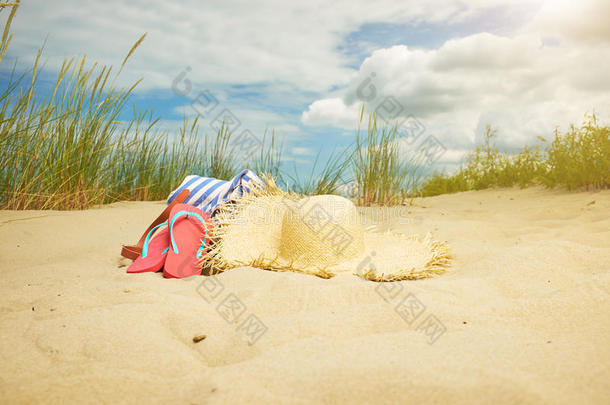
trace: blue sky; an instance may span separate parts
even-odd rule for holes
[[[417,119],[447,150],[432,168],[452,170],[476,143],[486,123],[500,128],[499,145],[510,150],[535,141],[537,135],[549,135],[554,127],[580,121],[586,111],[596,110],[603,120],[610,111],[605,89],[608,84],[606,56],[610,43],[607,26],[608,6],[601,1],[591,0],[577,3],[564,0],[478,1],[447,0],[384,2],[373,5],[366,2],[304,3],[265,1],[254,7],[249,3],[188,1],[172,3],[157,1],[84,1],[62,0],[54,2],[30,1],[22,4],[13,26],[14,40],[0,69],[3,81],[15,60],[19,71],[30,67],[38,48],[46,41],[40,91],[44,92],[44,81],[54,77],[63,59],[86,52],[89,60],[117,66],[131,46],[145,31],[149,34],[124,69],[120,83],[126,85],[144,77],[131,100],[143,109],[153,108],[162,119],[161,126],[175,132],[185,113],[194,116],[190,103],[203,90],[217,98],[219,106],[206,117],[200,117],[203,132],[212,133],[209,124],[221,110],[229,109],[240,122],[237,132],[248,129],[258,136],[273,129],[283,142],[285,163],[305,173],[320,149],[323,159],[333,147],[344,147],[353,142],[361,100],[357,89],[373,72],[377,97],[365,107],[372,112],[382,101],[392,99],[404,107],[396,120]],[[172,91],[172,82],[189,67],[185,77],[193,86],[186,96]]]

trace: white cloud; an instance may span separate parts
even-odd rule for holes
[[[291,154],[297,156],[310,156],[315,154],[315,153],[312,148],[304,147],[294,147],[292,148],[291,149]]]
[[[355,103],[351,105],[347,106],[341,98],[328,98],[315,101],[310,105],[307,111],[303,112],[301,120],[304,124],[311,125],[328,125],[341,128],[354,128],[354,123],[359,120],[361,107]]]
[[[218,116],[222,113],[228,110],[236,120],[231,127],[237,135],[246,129],[252,133],[262,141],[266,136],[266,141],[270,141],[273,132],[275,132],[276,140],[285,140],[296,139],[301,136],[301,130],[299,127],[285,123],[285,117],[272,111],[256,108],[249,108],[246,106],[232,106],[225,103],[219,105],[207,115],[200,115],[199,120],[199,125],[201,132],[206,134],[215,133],[217,125]],[[186,104],[174,108],[174,112],[193,118],[198,112],[194,109],[192,104]],[[164,120],[160,123],[163,125],[168,120]]]
[[[146,31],[149,35],[132,58],[124,72],[125,82],[144,77],[140,90],[156,88],[169,89],[174,78],[187,66],[193,68],[188,78],[194,83],[253,83],[260,82],[289,83],[297,89],[323,92],[333,85],[345,85],[354,71],[346,66],[350,58],[337,50],[347,34],[356,30],[363,24],[378,22],[431,22],[459,20],[482,9],[499,4],[509,4],[508,0],[475,0],[466,5],[460,0],[400,1],[387,0],[376,2],[345,0],[330,2],[319,0],[306,3],[269,0],[255,3],[229,0],[223,2],[191,0],[172,2],[158,0],[108,1],[56,0],[56,1],[23,1],[13,24],[14,39],[9,52],[18,55],[25,66],[30,66],[36,51],[48,36],[46,47],[47,67],[55,71],[65,57],[86,53],[93,61],[118,66],[133,43]]]
[[[457,149],[446,150],[439,158],[438,161],[441,164],[455,164],[463,162],[463,161],[470,152],[469,150]]]
[[[583,44],[587,43],[591,45],[602,44],[610,44],[610,25],[608,21],[610,17],[610,3],[606,0],[587,0],[583,1],[565,0],[549,0],[544,3],[540,12],[527,28],[527,30],[536,33],[542,33],[548,36],[552,36],[566,42]]]
[[[307,124],[347,126],[346,112],[356,108],[365,100],[370,111],[382,103],[380,113],[390,116],[399,111],[396,119],[402,119],[412,114],[425,124],[427,133],[436,135],[448,149],[460,150],[471,147],[476,134],[480,134],[487,123],[499,129],[498,144],[508,148],[515,148],[534,141],[537,135],[549,136],[555,126],[582,122],[584,112],[596,110],[606,122],[610,116],[610,74],[610,30],[595,17],[590,28],[585,22],[572,24],[569,29],[563,30],[562,26],[573,14],[584,15],[603,14],[607,22],[610,15],[607,3],[592,1],[582,6],[582,12],[575,6],[560,13],[555,7],[549,16],[548,7],[543,9],[535,20],[521,32],[510,38],[484,33],[448,40],[440,49],[424,50],[400,46],[377,50],[361,64],[358,74],[351,81],[341,97],[314,101],[303,115],[302,121]],[[543,46],[543,38],[562,33],[558,46]],[[358,121],[354,119],[349,127],[354,128]]]

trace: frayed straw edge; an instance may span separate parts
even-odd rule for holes
[[[199,262],[199,266],[209,270],[211,274],[217,274],[231,268],[241,267],[235,263],[230,263],[220,256],[224,243],[224,237],[227,227],[233,223],[233,219],[244,209],[261,197],[269,197],[278,196],[293,201],[300,199],[299,195],[292,193],[286,193],[277,186],[274,180],[271,176],[261,175],[262,184],[258,184],[254,183],[250,185],[249,191],[239,198],[222,204],[216,210],[214,217],[215,230],[214,237],[214,242]],[[243,266],[251,266],[260,262],[264,258],[258,258],[249,263],[243,263]],[[277,271],[282,270],[279,265]]]
[[[232,219],[236,217],[240,212],[261,197],[280,197],[285,198],[290,201],[295,201],[303,197],[298,194],[285,192],[278,187],[272,177],[264,175],[260,177],[263,183],[259,185],[253,184],[248,192],[237,200],[226,203],[218,208],[214,218],[215,228],[214,244],[208,250],[206,254],[199,262],[200,267],[208,270],[210,274],[217,274],[233,268],[248,266],[271,271],[282,272],[294,272],[304,274],[313,275],[327,279],[334,277],[334,273],[328,271],[323,267],[312,269],[301,269],[293,267],[293,263],[282,264],[278,262],[278,258],[268,259],[262,256],[249,262],[229,262],[222,258],[220,253],[223,249],[223,241],[227,226],[232,225]]]
[[[382,282],[390,282],[406,280],[416,280],[428,278],[442,274],[446,271],[449,266],[450,261],[453,257],[446,242],[434,241],[428,236],[426,246],[433,253],[433,257],[426,263],[423,269],[415,270],[414,268],[401,270],[397,273],[387,276],[383,273],[379,275],[370,269],[362,274],[354,273],[353,274],[369,281]]]
[[[281,190],[270,176],[262,175],[261,179],[264,183],[259,185],[253,184],[248,192],[238,199],[224,204],[219,207],[215,215],[215,231],[214,242],[200,261],[199,266],[208,270],[210,274],[218,274],[233,268],[248,266],[270,271],[283,272],[293,272],[312,275],[327,279],[334,277],[336,274],[328,271],[324,268],[317,268],[313,270],[306,270],[292,267],[292,263],[284,264],[278,263],[277,257],[271,260],[267,259],[262,256],[249,262],[236,262],[230,263],[221,257],[221,253],[223,246],[223,238],[227,226],[232,224],[231,220],[242,210],[261,197],[279,196],[295,202],[303,196],[293,193],[288,193]],[[444,273],[452,257],[447,243],[432,240],[429,233],[426,237],[426,246],[433,253],[433,257],[427,262],[423,269],[404,269],[387,277],[383,274],[377,275],[370,269],[362,274],[353,273],[366,280],[378,282],[389,282],[405,280],[415,280],[427,278]],[[417,239],[416,237],[408,236],[409,239]]]

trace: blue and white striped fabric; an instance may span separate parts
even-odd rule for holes
[[[263,184],[259,177],[253,172],[246,169],[229,181],[220,180],[213,178],[203,177],[195,175],[191,175],[187,176],[178,188],[170,193],[167,201],[168,206],[180,192],[185,189],[190,190],[190,195],[184,203],[192,205],[211,215],[212,215],[217,206],[229,200],[241,197],[244,193],[249,191],[248,185],[254,183]]]

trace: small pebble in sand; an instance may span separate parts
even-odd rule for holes
[[[463,321],[463,324],[467,324],[467,321]]]
[[[126,289],[122,291],[125,293],[129,293],[132,291],[128,289]]]
[[[207,338],[207,335],[198,335],[194,337],[193,338],[193,342],[196,343],[197,343]]]

